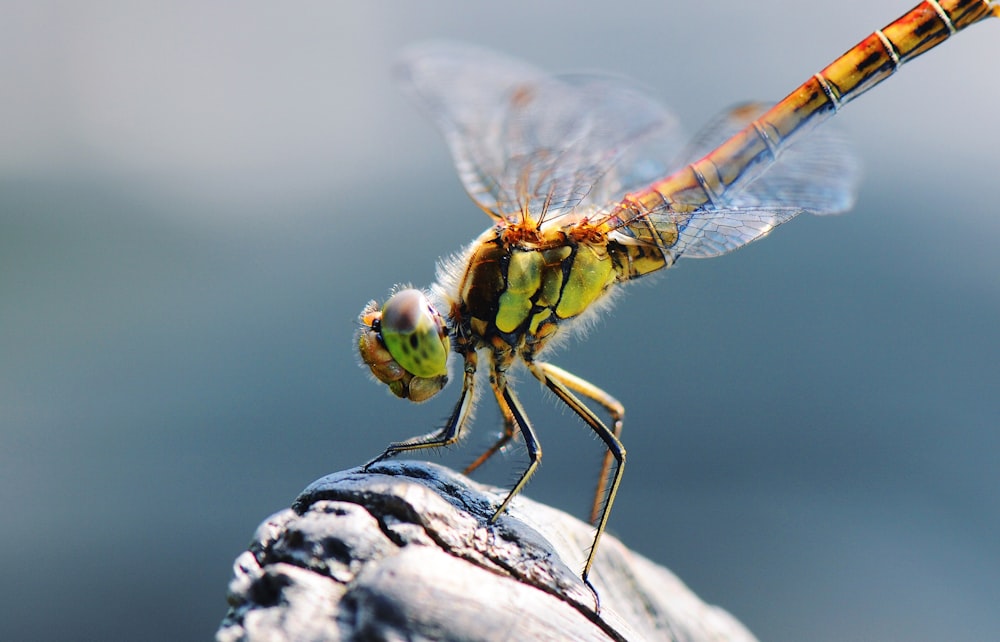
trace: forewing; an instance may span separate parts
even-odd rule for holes
[[[615,164],[630,147],[671,130],[677,122],[647,94],[616,78],[582,75],[549,76],[523,62],[469,45],[437,43],[409,49],[399,67],[399,77],[407,92],[416,97],[446,137],[462,181],[469,193],[484,209],[500,217],[552,217],[621,189],[625,176],[634,173],[634,165],[614,173]]]
[[[610,171],[601,176],[584,202],[592,204],[605,210],[609,204],[617,203],[628,193],[637,191],[666,176],[683,166],[677,162],[683,142],[682,130],[671,116],[664,114],[664,126],[623,147]]]
[[[487,211],[497,212],[497,203],[505,198],[500,178],[504,164],[501,123],[517,87],[535,85],[547,77],[543,72],[523,62],[481,48],[444,42],[431,42],[412,47],[404,52],[396,67],[396,78],[404,92],[413,98],[443,134],[452,154],[460,179],[471,197]]]
[[[576,74],[555,76],[539,85],[537,99],[522,110],[513,110],[508,116],[509,161],[505,177],[524,197],[518,200],[534,213],[544,212],[549,219],[583,204],[605,206],[620,199],[627,192],[663,170],[658,159],[669,158],[679,147],[680,137],[676,119],[644,91],[627,80],[619,77]]]

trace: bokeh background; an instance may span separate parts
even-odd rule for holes
[[[465,197],[438,134],[394,89],[389,67],[402,45],[431,37],[459,38],[515,53],[551,70],[602,69],[635,77],[675,110],[691,132],[720,109],[744,99],[777,99],[844,50],[909,8],[909,0],[646,2],[233,3],[5,2],[0,2],[0,563],[0,639],[209,639],[223,615],[231,565],[263,518],[285,507],[314,478],[365,462],[389,441],[425,431],[448,413],[455,389],[418,408],[391,398],[359,369],[352,344],[357,311],[398,282],[430,283],[435,261],[473,239],[489,222]],[[705,599],[732,612],[763,640],[984,640],[1000,636],[1000,338],[1000,219],[996,194],[1000,149],[997,21],[978,26],[918,61],[837,116],[854,137],[867,169],[857,208],[841,218],[799,218],[759,244],[723,258],[683,263],[652,285],[636,285],[606,320],[554,361],[618,395],[628,409],[624,438],[631,458],[609,528],[630,546],[673,570]],[[545,446],[546,458],[527,494],[584,517],[602,449],[572,418],[526,380],[520,392]],[[431,459],[466,464],[498,429],[497,412],[484,403],[467,446]],[[485,469],[480,479],[507,484],[524,459],[517,448]]]

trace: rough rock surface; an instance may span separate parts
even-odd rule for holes
[[[600,611],[595,610],[595,598],[574,569],[581,568],[594,533],[590,525],[521,496],[493,526],[486,523],[506,491],[483,486],[438,465],[405,461],[382,463],[363,473],[359,468],[332,474],[312,483],[289,508],[272,516],[259,527],[247,552],[236,559],[229,597],[230,608],[216,636],[220,642],[240,640],[603,640],[754,641],[754,637],[728,613],[702,601],[669,571],[632,552],[611,536],[604,535],[591,578],[600,596]]]

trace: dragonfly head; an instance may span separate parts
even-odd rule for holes
[[[446,323],[421,290],[403,289],[394,293],[380,309],[376,301],[370,301],[360,315],[362,327],[358,337],[358,345],[362,360],[370,369],[375,378],[386,384],[396,396],[416,402],[427,400],[444,388],[448,380],[447,364],[450,342]]]

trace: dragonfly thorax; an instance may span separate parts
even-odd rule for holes
[[[559,227],[498,226],[482,234],[467,252],[463,271],[454,289],[456,296],[452,314],[454,320],[479,347],[491,347],[499,351],[515,351],[529,361],[555,335],[561,323],[578,317],[604,296],[612,285],[622,279],[622,263],[618,246],[599,230],[578,223]]]
[[[655,245],[623,240],[581,217],[561,224],[508,223],[489,229],[473,242],[462,255],[442,265],[435,291],[440,313],[422,291],[410,289],[397,290],[382,307],[372,300],[361,313],[358,347],[362,360],[376,379],[386,384],[396,396],[420,403],[441,391],[448,381],[447,358],[452,340],[456,351],[466,357],[480,349],[491,351],[494,368],[505,369],[517,356],[529,363],[568,324],[599,308],[614,285],[665,267],[664,255]]]

